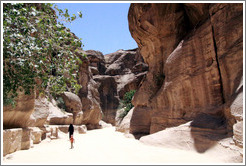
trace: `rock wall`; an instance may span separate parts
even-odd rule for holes
[[[195,131],[204,132],[200,129],[208,129],[208,134],[212,134],[219,132],[222,136],[227,137],[233,136],[235,142],[242,147],[242,135],[243,131],[242,123],[243,109],[242,94],[243,86],[242,82],[243,74],[243,4],[230,3],[216,4],[180,4],[177,3],[173,4],[131,4],[128,15],[129,27],[132,36],[138,44],[140,52],[143,57],[145,62],[149,65],[149,71],[139,90],[135,94],[133,101],[135,107],[133,113],[130,126],[130,132],[134,134],[152,134],[170,127],[178,126],[187,122],[192,121],[191,125],[193,133],[194,139],[199,137]]]
[[[146,74],[148,69],[148,65],[143,62],[143,59],[138,50],[139,49],[134,49],[130,50],[119,50],[113,53],[102,56],[104,55],[101,52],[92,50],[84,51],[89,60],[89,67],[92,74],[92,79],[97,83],[100,100],[99,98],[101,108],[103,113],[103,117],[102,120],[108,123],[115,125],[116,112],[119,106],[120,101],[123,97],[125,93],[131,90],[137,90],[139,87],[139,85]]]
[[[102,118],[102,111],[100,105],[100,100],[99,96],[98,87],[97,83],[93,80],[91,71],[89,67],[90,62],[88,58],[84,56],[80,56],[85,54],[85,52],[81,50],[78,55],[81,59],[84,62],[80,65],[79,70],[79,78],[78,80],[80,85],[82,85],[82,87],[79,92],[78,96],[80,97],[82,103],[83,117],[83,124],[95,126],[99,124],[99,122]]]
[[[12,105],[4,106],[3,107],[3,127],[6,128],[26,127],[28,127],[30,124],[30,117],[34,110],[35,102],[35,94],[33,93],[30,95],[25,95],[24,92],[20,92],[17,94],[19,94],[16,100],[16,104],[14,108]]]

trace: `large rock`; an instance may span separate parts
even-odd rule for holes
[[[18,95],[16,99],[16,104],[13,108],[12,105],[4,106],[3,107],[3,127],[5,128],[9,128],[28,127],[30,124],[30,117],[34,110],[35,102],[35,94],[33,93],[30,95],[25,95],[23,91],[22,92],[18,92]]]
[[[25,129],[22,129],[22,137],[21,146],[21,150],[25,150],[30,149],[31,145],[31,129],[27,128],[23,128]]]
[[[133,49],[135,50],[119,50],[113,53],[105,55],[106,68],[107,68],[105,72],[106,75],[111,75],[111,76],[128,74],[131,73],[137,74],[148,70],[148,68],[147,64],[143,63],[143,59],[141,55],[137,49]]]
[[[92,75],[92,74],[89,69],[89,63],[90,65],[89,59],[83,56],[80,56],[85,53],[82,51],[78,53],[78,54],[83,62],[79,67],[79,79],[78,81],[81,86],[82,84],[82,87],[79,91],[78,97],[79,96],[80,97],[82,104],[83,116],[83,120],[82,124],[90,125],[91,126],[95,126],[99,125],[99,122],[102,118],[102,111],[100,105],[100,100],[97,83],[93,80]]]
[[[133,109],[135,108],[132,108],[128,113],[116,127],[116,131],[122,132],[128,134],[130,129],[130,121],[133,113]]]
[[[133,134],[144,133],[155,133],[170,127],[178,126],[194,119],[193,128],[199,131],[205,128],[210,131],[219,131],[220,137],[229,137],[234,134],[233,138],[236,144],[240,147],[242,138],[242,107],[243,105],[241,97],[243,88],[242,82],[243,70],[243,5],[234,3],[230,4],[222,3],[224,4],[182,4],[175,3],[171,4],[131,4],[128,15],[129,27],[132,36],[136,41],[138,45],[145,62],[149,65],[149,71],[140,88],[134,96],[133,103],[135,107],[131,121],[130,130]],[[197,149],[202,148],[204,145],[197,143]]]
[[[75,94],[70,92],[65,92],[61,95],[65,103],[66,109],[66,111],[72,113],[73,115],[73,122],[71,123],[76,124],[82,124],[83,120],[83,116],[82,105],[80,98]]]
[[[89,60],[90,66],[88,67],[90,67],[93,74],[94,75],[102,75],[104,74],[106,69],[105,67],[105,63],[104,56],[101,52],[93,50],[86,50],[84,53],[86,54]]]
[[[190,124],[193,122],[188,122],[176,127],[168,128],[150,135],[141,137],[140,142],[150,145],[174,149],[177,149],[193,151],[198,151],[204,154],[207,154],[212,156],[216,156],[222,161],[230,163],[238,163],[242,162],[242,158],[240,157],[243,153],[233,142],[232,138],[225,138],[221,135],[219,130],[215,131],[208,129],[195,128]]]
[[[31,138],[33,142],[33,144],[37,144],[41,142],[42,138],[43,131],[37,127],[30,127],[31,133]]]
[[[55,105],[50,102],[49,105],[49,115],[47,119],[47,124],[54,125],[68,125],[73,123],[73,115],[72,113],[68,113],[64,111],[63,111],[60,109]]]
[[[3,130],[3,156],[7,155],[8,154],[12,153],[16,151],[21,150],[22,136],[22,129],[20,128],[16,129],[11,129]]]
[[[82,111],[82,105],[80,99],[76,94],[69,92],[65,92],[61,95],[65,103],[66,107],[66,111],[71,113],[75,113],[75,112],[77,113],[81,111]]]
[[[87,131],[87,127],[84,125],[80,125],[82,126],[76,126],[77,129],[79,134],[85,134]]]
[[[43,97],[38,97],[35,101],[34,111],[31,115],[31,120],[32,118],[34,123],[31,125],[29,126],[33,126],[40,127],[44,126],[45,122],[46,122],[50,112],[49,111],[49,100],[48,102],[47,98]]]

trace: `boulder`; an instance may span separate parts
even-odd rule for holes
[[[82,124],[83,120],[83,116],[82,105],[81,101],[79,97],[73,93],[69,92],[65,92],[61,95],[65,103],[66,109],[66,111],[72,113],[73,115],[73,120],[72,124]]]
[[[126,134],[128,134],[130,129],[130,123],[133,112],[134,106],[128,113],[116,127],[116,131],[122,132]]]
[[[22,130],[21,128],[18,128],[14,129],[9,129],[3,130],[3,156],[7,155],[8,154],[12,153],[16,151],[21,150],[22,136]]]
[[[77,129],[79,134],[85,134],[87,131],[87,127],[84,125],[80,125],[82,126],[76,126]]]
[[[46,132],[47,137],[51,139],[58,139],[58,130],[59,132],[58,127],[57,125],[48,125],[50,126],[45,126]]]
[[[51,125],[68,125],[72,123],[73,123],[73,115],[72,113],[68,113],[64,111],[63,111],[56,106],[51,103],[49,103],[49,111],[50,111],[49,115],[47,119],[47,123]]]
[[[33,144],[37,144],[41,142],[41,138],[42,138],[43,131],[37,127],[30,127],[31,131],[31,138],[33,142]]]
[[[30,126],[40,127],[44,126],[45,122],[46,122],[50,112],[49,111],[49,100],[48,102],[47,98],[42,97],[38,97],[35,101],[34,111],[31,115],[31,119],[35,120],[33,121],[35,122],[31,125]]]
[[[101,128],[105,128],[112,127],[112,124],[108,123],[105,122],[101,120],[99,123],[99,126],[100,124]]]
[[[22,131],[22,135],[21,146],[21,150],[25,150],[30,149],[31,145],[31,129],[29,128],[23,128]]]
[[[69,125],[59,125],[58,128],[60,131],[67,134],[68,132]]]
[[[197,151],[203,154],[206,154],[212,156],[216,156],[222,161],[232,163],[238,163],[242,162],[242,157],[241,159],[242,152],[233,142],[232,138],[227,138],[222,136],[220,130],[204,129],[192,127],[192,122],[188,122],[176,127],[166,128],[166,129],[147,136],[140,137],[140,142],[148,145],[161,147],[174,149],[178,149],[192,151]]]
[[[66,107],[66,111],[72,113],[77,113],[82,111],[82,104],[79,97],[75,94],[70,92],[65,92],[61,95],[63,99],[63,100],[65,103]]]

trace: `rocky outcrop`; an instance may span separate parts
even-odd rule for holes
[[[25,95],[24,92],[18,92],[18,95],[16,99],[16,103],[15,107],[11,106],[13,105],[3,106],[3,127],[5,128],[9,128],[28,127],[30,124],[30,117],[34,110],[35,102],[35,94],[33,93],[30,95]]]
[[[216,133],[220,133],[222,138],[229,137],[233,134],[234,141],[241,145],[242,128],[241,124],[242,118],[242,107],[243,103],[241,98],[243,86],[241,82],[243,75],[243,28],[243,4],[208,4],[177,4],[131,4],[128,15],[129,27],[132,36],[138,44],[141,54],[146,62],[149,66],[149,71],[142,85],[135,95],[133,101],[134,109],[130,126],[130,132],[136,134],[152,134],[170,127],[174,127],[192,121],[191,126],[194,130],[206,133],[203,129],[209,130],[208,134],[212,136]],[[200,138],[194,131],[193,139]]]
[[[103,115],[102,120],[108,123],[115,125],[116,112],[118,108],[121,98],[122,100],[125,93],[131,90],[137,90],[142,80],[147,73],[148,67],[143,61],[142,57],[137,49],[131,50],[119,50],[113,53],[102,56],[101,52],[91,50],[85,51],[85,53],[89,59],[90,63],[89,65],[92,70],[93,68],[93,78],[97,83],[100,96],[100,105],[102,109]]]
[[[190,127],[192,122],[189,122],[176,127],[166,128],[168,129],[160,131],[150,135],[141,137],[139,141],[149,145],[175,149],[190,150],[197,151],[204,154],[208,154],[212,156],[215,156],[220,159],[226,162],[231,162],[235,163],[242,162],[242,157],[243,153],[242,149],[238,148],[233,141],[232,138],[225,138],[219,133],[208,134],[210,131],[206,129],[203,130],[199,129],[195,130],[195,129]],[[213,150],[207,150],[211,148],[213,146]],[[207,137],[204,137],[204,134],[207,134]],[[224,155],[218,155],[222,153]],[[194,140],[194,135],[196,136]]]
[[[116,131],[122,132],[127,134],[129,133],[130,125],[130,121],[132,117],[133,111],[134,108],[132,108],[128,113],[116,126]]]
[[[64,111],[63,111],[57,107],[57,106],[50,102],[49,105],[49,115],[47,119],[47,124],[52,125],[68,125],[73,123],[73,115],[72,113],[68,113]]]
[[[29,119],[33,120],[33,124],[29,126],[43,127],[46,122],[50,112],[49,107],[49,100],[48,102],[47,98],[43,97],[37,97],[39,98],[35,99],[35,104],[33,113],[31,114],[31,118]]]
[[[85,53],[89,60],[89,67],[93,75],[104,75],[105,71],[106,71],[105,62],[104,56],[101,52],[93,50],[88,50],[86,51],[85,52]]]
[[[72,124],[77,124],[75,125],[82,124],[83,120],[83,116],[82,105],[80,98],[75,94],[70,92],[65,92],[61,95],[65,103],[66,109],[66,111],[72,113],[73,115],[73,120]]]
[[[99,122],[102,118],[102,111],[99,103],[100,103],[99,93],[98,90],[98,86],[92,77],[92,74],[89,69],[89,65],[90,63],[88,58],[84,56],[80,56],[85,54],[85,52],[83,51],[82,51],[78,54],[83,62],[84,63],[80,64],[79,71],[79,78],[78,80],[80,85],[82,85],[82,87],[79,91],[78,97],[79,96],[80,98],[82,103],[83,117],[83,124],[94,126],[98,125]]]

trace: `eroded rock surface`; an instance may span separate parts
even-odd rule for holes
[[[142,57],[137,48],[130,50],[119,50],[113,53],[108,54],[103,56],[101,52],[90,50],[84,52],[87,54],[89,61],[89,66],[93,74],[93,80],[95,80],[98,86],[98,90],[100,95],[100,104],[103,114],[102,120],[113,125],[115,125],[116,112],[118,108],[120,101],[123,97],[125,93],[131,90],[137,90],[141,82],[145,76],[148,70],[148,65],[144,62]]]
[[[130,132],[134,134],[152,134],[167,128],[178,126],[191,121],[193,130],[194,138],[201,138],[195,133],[207,133],[212,137],[214,133],[219,133],[222,140],[232,136],[235,144],[242,147],[241,139],[242,137],[242,93],[243,87],[242,83],[243,69],[243,4],[229,4],[225,3],[221,4],[216,3],[210,4],[182,4],[174,3],[172,4],[131,4],[128,15],[129,27],[132,36],[136,41],[139,47],[140,52],[143,57],[145,62],[149,65],[149,71],[139,90],[135,94],[133,101],[135,107],[133,113],[130,126]],[[207,143],[212,142],[215,141],[210,138]],[[203,145],[196,143],[200,149]]]

